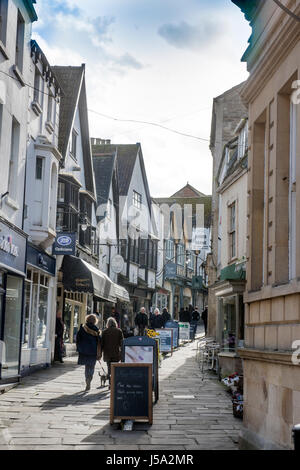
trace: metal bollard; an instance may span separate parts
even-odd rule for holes
[[[300,424],[299,424],[295,426],[294,425],[293,430],[294,448],[295,451],[300,451]]]

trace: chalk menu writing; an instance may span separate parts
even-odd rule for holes
[[[152,422],[152,364],[119,364],[112,365],[112,382],[111,405],[111,424],[116,419],[130,419],[134,420],[141,419]]]

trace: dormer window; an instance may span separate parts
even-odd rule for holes
[[[74,129],[73,128],[72,135],[70,145],[70,152],[72,157],[76,160],[77,160],[77,140],[78,134],[76,130]]]

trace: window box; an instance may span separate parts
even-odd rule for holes
[[[22,86],[25,87],[26,84],[22,74],[17,65],[14,65],[12,69],[15,75]]]
[[[54,126],[51,121],[47,121],[45,124],[46,130],[51,134],[53,133],[55,129],[54,130]]]
[[[40,105],[37,101],[33,101],[31,106],[36,115],[38,116],[42,114],[42,109]]]

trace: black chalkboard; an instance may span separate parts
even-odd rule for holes
[[[110,414],[110,424],[113,424],[115,420],[134,420],[147,421],[152,425],[153,419],[152,396],[152,364],[139,364],[113,363],[111,371],[111,391]]]
[[[158,342],[154,339],[150,338],[147,336],[133,336],[135,337],[130,337],[123,340],[122,353],[122,362],[130,363],[133,361],[127,358],[128,349],[137,348],[141,348],[141,363],[147,362],[142,360],[143,356],[148,357],[147,349],[150,347],[152,348],[152,357],[153,375],[152,382],[153,388],[155,395],[155,404],[159,398],[159,390],[158,367]],[[139,363],[137,359],[137,363]]]

